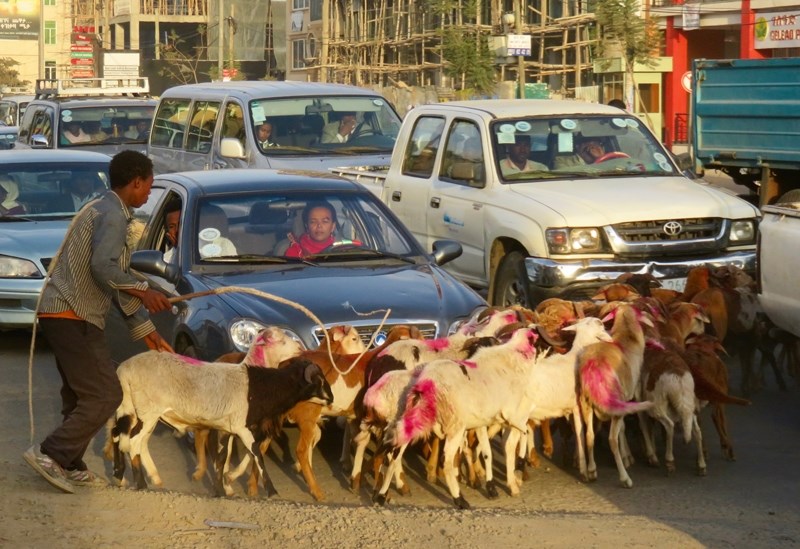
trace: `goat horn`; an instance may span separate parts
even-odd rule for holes
[[[537,332],[547,344],[554,348],[562,348],[567,346],[567,343],[565,341],[556,339],[550,335],[548,331],[544,329],[541,325],[537,325],[536,330]]]

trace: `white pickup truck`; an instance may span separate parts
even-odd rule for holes
[[[450,239],[462,243],[463,255],[447,265],[452,273],[473,287],[487,289],[489,302],[499,305],[520,303],[532,306],[552,296],[581,300],[625,272],[652,273],[666,287],[682,290],[688,269],[699,264],[735,265],[754,273],[759,209],[732,194],[684,176],[671,156],[637,118],[613,107],[572,101],[528,100],[488,100],[426,105],[411,110],[403,121],[388,169],[342,168],[333,171],[369,185],[428,250],[435,240]]]
[[[759,300],[765,312],[778,327],[800,338],[800,286],[797,282],[797,277],[800,272],[800,256],[797,252],[797,247],[800,242],[800,191],[792,190],[775,204],[762,207],[763,218],[759,228]]]

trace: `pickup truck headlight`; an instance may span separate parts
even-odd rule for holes
[[[247,352],[258,333],[268,325],[250,319],[242,319],[235,322],[231,325],[229,330],[232,341],[239,352]],[[283,329],[283,331],[287,336],[300,343],[302,348],[307,349],[300,336],[289,330]]]
[[[756,235],[756,225],[754,221],[750,219],[746,220],[737,220],[732,222],[729,239],[731,243],[744,244],[754,242]]]
[[[31,261],[24,259],[7,256],[0,256],[0,278],[42,278],[43,276],[37,266]]]
[[[589,227],[591,228],[554,228],[546,230],[546,238],[549,250],[551,254],[595,253],[601,251],[603,246],[602,241],[602,234],[599,228]]]

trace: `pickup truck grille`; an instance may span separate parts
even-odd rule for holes
[[[425,339],[434,339],[437,335],[437,326],[435,323],[405,322],[396,322],[392,323],[388,322],[383,325],[381,330],[384,334],[388,333],[394,325],[415,325],[420,331]],[[379,327],[380,323],[370,324],[361,324],[353,323],[353,324],[365,346],[368,344],[373,334]],[[321,328],[315,328],[313,334],[314,337],[317,342],[321,341],[323,335]],[[380,343],[376,342],[372,347],[377,347]],[[326,328],[332,327],[334,325],[328,325]]]
[[[720,235],[723,220],[718,218],[689,218],[687,219],[672,219],[623,223],[613,226],[614,230],[625,242],[630,243],[676,241],[683,241],[715,239]]]

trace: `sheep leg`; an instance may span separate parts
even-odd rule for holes
[[[356,446],[350,478],[351,478],[351,490],[356,493],[360,490],[361,474],[365,452],[371,438],[370,432],[367,426],[362,423],[359,427],[359,432],[354,436],[353,440]]]
[[[588,480],[586,460],[583,444],[583,424],[580,415],[579,407],[576,404],[572,411],[573,428],[576,438],[576,456],[580,477],[583,482],[587,482]]]
[[[721,446],[724,458],[729,461],[734,461],[736,460],[730,439],[728,434],[726,414],[724,409],[724,405],[719,403],[714,403],[712,409],[712,420],[718,433]]]
[[[525,439],[527,442],[528,460],[528,464],[537,469],[540,465],[539,457],[535,447],[535,422],[532,420],[528,420],[528,428]]]
[[[698,415],[695,413],[692,419],[692,426],[693,436],[695,436],[698,455],[697,460],[697,474],[700,476],[706,476],[707,472],[707,468],[705,458],[705,454],[703,448],[703,443],[702,432],[699,423]]]
[[[657,418],[665,430],[665,462],[667,474],[668,476],[675,472],[675,463],[673,451],[674,433],[674,422],[668,416],[661,416]]]
[[[225,482],[225,474],[226,466],[230,461],[230,457],[233,449],[231,444],[232,438],[230,434],[226,433],[218,433],[218,442],[213,443],[224,449],[223,451],[219,451],[219,447],[215,453],[214,460],[215,469],[214,482],[215,495],[220,496],[224,495],[233,496],[233,490],[231,486]],[[208,431],[204,430],[207,439]],[[196,431],[195,437],[198,436]]]
[[[437,437],[432,437],[429,441],[429,454],[426,460],[426,478],[428,482],[435,483],[437,479],[437,472],[439,467],[440,451],[440,439]]]
[[[625,468],[630,468],[635,461],[631,452],[627,441],[627,437],[625,431],[625,423],[626,422],[622,421],[620,431],[620,448],[621,454]]]
[[[247,495],[250,497],[258,497],[258,471],[256,467],[252,467],[247,483]],[[262,457],[266,456],[267,451],[271,440],[272,439],[268,437],[259,443],[259,453]]]
[[[637,414],[642,432],[647,457],[649,465],[656,467],[660,464],[655,449],[655,441],[654,434],[650,427],[650,423],[647,414],[643,412]]]
[[[549,459],[553,457],[554,446],[551,429],[551,419],[546,419],[540,422],[540,427],[542,438],[542,453]]]
[[[624,487],[630,488],[634,485],[627,472],[623,462],[620,446],[620,439],[624,423],[624,417],[615,417],[611,418],[611,423],[609,437],[609,444],[618,469],[620,481]]]
[[[205,474],[207,470],[207,459],[206,450],[208,441],[209,431],[208,429],[194,429],[194,440],[195,452],[197,463],[195,470],[192,477],[195,481],[200,480]]]
[[[381,505],[385,505],[387,498],[387,493],[392,479],[394,475],[394,469],[401,460],[408,444],[405,444],[400,447],[395,447],[388,451],[384,448],[379,449],[385,454],[381,470],[379,474],[382,478],[379,490],[373,493],[372,499],[374,503]]]
[[[243,443],[249,454],[256,464],[260,477],[262,478],[267,497],[277,495],[277,491],[274,486],[267,472],[264,460],[259,450],[259,445],[257,444],[251,431],[245,427],[238,429],[235,433]]]
[[[445,479],[449,492],[453,498],[454,504],[458,509],[469,509],[470,505],[463,497],[460,492],[460,487],[457,478],[456,470],[454,466],[454,459],[461,445],[465,435],[464,431],[462,430],[451,436],[447,436],[445,440],[443,453],[444,457],[444,462],[443,466]],[[487,469],[487,478],[491,475]]]
[[[142,423],[141,430],[134,436],[130,438],[131,454],[131,463],[137,488],[142,489],[147,488],[146,482],[141,474],[141,467],[143,467],[152,484],[159,488],[163,486],[162,481],[152,458],[149,452],[148,442],[158,422],[158,417],[153,418],[139,418]],[[134,458],[139,458],[135,460],[136,466],[134,466]]]
[[[311,464],[311,456],[315,441],[321,433],[317,424],[322,409],[316,404],[316,413],[309,409],[310,414],[306,414],[301,418],[296,418],[300,432],[300,436],[296,448],[297,458],[300,466],[300,470],[309,488],[310,492],[316,501],[324,501],[324,496],[316,480]]]
[[[486,485],[487,497],[492,500],[499,496],[495,482],[493,478],[492,451],[487,429],[483,427],[475,430],[475,433],[478,440],[478,448],[480,459],[482,460],[484,468],[486,472]]]
[[[587,480],[592,481],[597,480],[597,470],[594,455],[594,449],[595,439],[593,417],[593,410],[590,403],[583,400],[580,403],[580,408],[586,432],[586,447],[587,469]]]
[[[354,420],[349,418],[345,418],[344,432],[343,435],[342,452],[339,460],[343,469],[352,464],[351,459],[351,447],[353,442],[354,434],[353,435],[355,429],[352,423]]]

